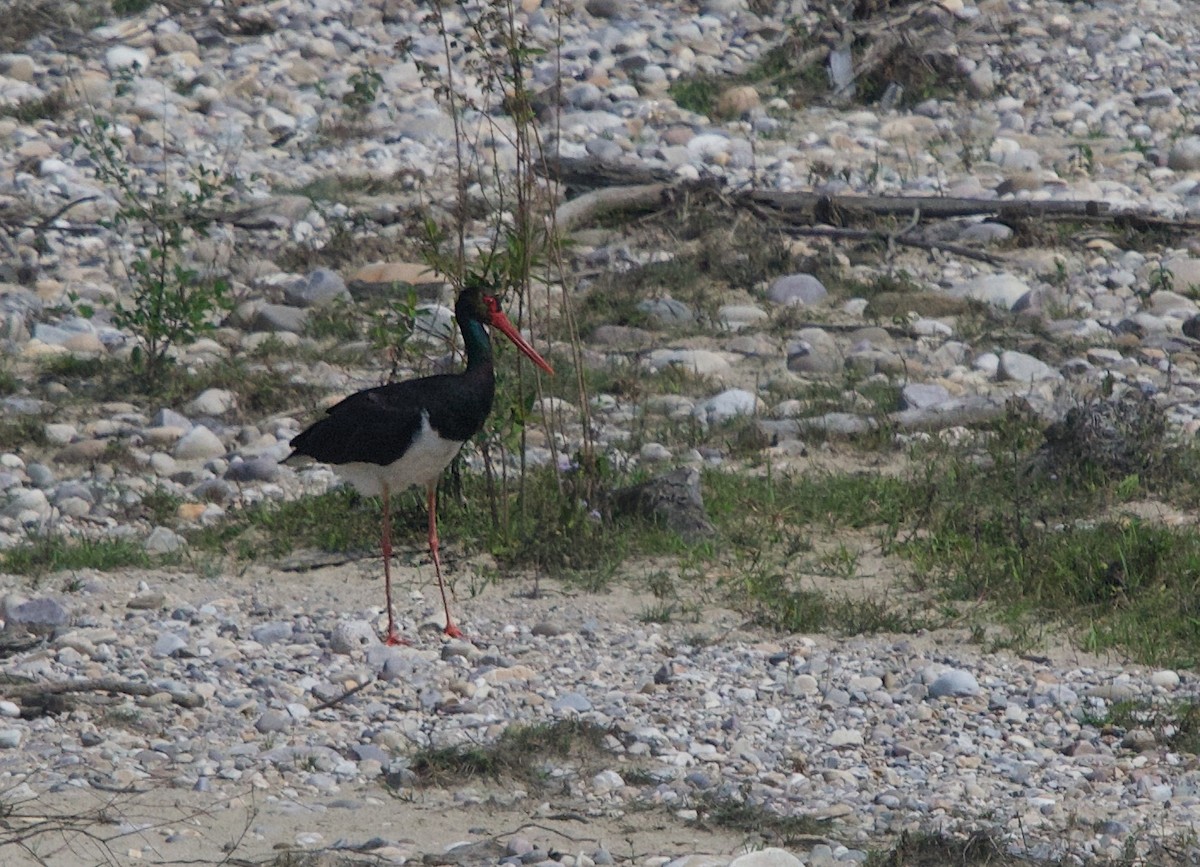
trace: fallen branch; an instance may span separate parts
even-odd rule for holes
[[[854,240],[879,240],[927,250],[937,250],[954,255],[994,265],[1000,265],[1002,260],[992,255],[959,245],[936,241],[932,241],[879,231],[841,228],[824,226],[812,227],[793,227],[783,229],[786,234],[797,236],[827,237]]]
[[[7,686],[3,689],[6,698],[20,702],[56,695],[93,692],[108,692],[143,697],[147,697],[166,692],[174,704],[187,708],[195,708],[204,706],[204,698],[194,693],[161,689],[148,684],[121,680],[114,678],[97,678],[80,681],[68,681],[44,682]]]
[[[313,713],[331,708],[341,703],[374,683],[374,680],[368,680],[347,690],[341,694],[318,705],[312,709]]]
[[[847,218],[867,216],[906,216],[919,209],[923,221],[969,216],[994,216],[1000,219],[1069,218],[1114,217],[1107,203],[1093,200],[1005,200],[926,196],[885,196],[829,195],[811,192],[785,192],[762,190],[752,190],[736,196],[733,200],[754,205],[788,219],[808,224],[822,222],[844,225]]]
[[[602,214],[618,211],[646,211],[653,210],[662,204],[662,196],[668,185],[661,183],[653,183],[635,186],[612,187],[595,190],[560,205],[555,214],[555,224],[560,232],[569,232],[575,227]]]

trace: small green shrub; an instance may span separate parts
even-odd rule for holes
[[[11,117],[20,122],[28,124],[40,120],[59,118],[67,108],[67,101],[62,91],[55,91],[45,96],[34,99],[23,100],[12,104],[0,105],[0,117]]]
[[[112,0],[112,5],[113,13],[123,17],[130,16],[142,13],[152,5],[155,0]]]
[[[473,777],[512,778],[537,786],[545,781],[544,765],[548,758],[582,760],[603,753],[607,730],[592,723],[575,720],[561,720],[556,722],[526,726],[514,725],[508,727],[495,742],[486,745],[478,744],[420,750],[410,759],[410,768],[422,781],[443,784]]]
[[[215,329],[217,317],[231,308],[228,285],[224,279],[205,277],[186,265],[185,247],[192,238],[205,237],[216,216],[215,206],[230,198],[234,184],[233,176],[200,165],[193,168],[188,182],[176,188],[166,179],[150,182],[135,171],[121,140],[108,120],[94,116],[74,139],[94,162],[97,178],[112,187],[119,204],[114,217],[105,224],[114,232],[135,239],[137,250],[126,266],[133,298],[117,302],[113,318],[114,324],[131,332],[138,340],[132,360],[152,391],[160,386],[169,367],[172,349],[195,342],[200,336]],[[80,311],[88,316],[90,308],[81,304]]]
[[[9,396],[18,392],[21,386],[20,380],[6,367],[0,367],[0,396]]]
[[[375,101],[383,82],[382,74],[373,69],[364,66],[351,75],[348,80],[351,90],[342,97],[343,104],[356,111],[365,112]]]

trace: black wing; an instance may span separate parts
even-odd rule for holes
[[[329,465],[362,462],[386,465],[396,460],[406,452],[421,429],[424,408],[419,394],[412,389],[420,381],[412,381],[370,389],[353,394],[328,409],[326,417],[318,421],[291,440],[292,453],[287,460],[302,454]]]

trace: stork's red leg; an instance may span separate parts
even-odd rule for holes
[[[390,501],[390,490],[387,484],[383,484],[381,491],[383,514],[382,540],[381,544],[385,576],[385,593],[388,622],[388,630],[384,639],[386,644],[392,646],[409,644],[409,642],[399,636],[395,624],[393,610],[391,587],[390,562],[392,555]]]
[[[452,623],[446,592],[440,569],[439,544],[436,523],[436,507],[437,501],[436,490],[437,484],[435,480],[427,485],[427,501],[429,528],[429,543],[432,561],[434,565],[446,617],[445,634],[451,637],[460,638],[464,637],[462,631]]]

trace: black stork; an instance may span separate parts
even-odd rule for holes
[[[459,293],[454,311],[464,342],[467,368],[459,373],[428,376],[358,391],[328,409],[326,416],[290,440],[292,452],[284,461],[303,456],[336,466],[336,472],[364,495],[382,498],[383,518],[381,547],[384,565],[389,645],[404,643],[396,631],[392,605],[390,563],[392,553],[390,503],[391,493],[422,484],[427,490],[428,541],[446,616],[445,634],[462,638],[462,632],[452,621],[441,574],[436,519],[436,482],[466,441],[481,430],[493,405],[495,382],[492,348],[485,325],[499,330],[541,369],[553,375],[553,369],[520,334],[502,310],[497,299],[478,285],[468,285]]]

